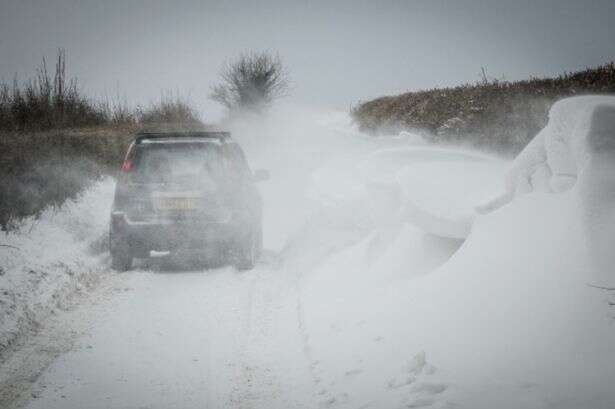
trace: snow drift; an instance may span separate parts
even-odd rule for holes
[[[31,218],[23,221],[20,228],[2,235],[0,251],[0,353],[22,334],[39,326],[47,315],[70,306],[74,294],[87,289],[98,280],[101,273],[107,270],[104,254],[107,236],[109,211],[113,194],[114,183],[110,178],[97,183],[76,199],[67,202],[59,209],[48,208],[38,219]]]
[[[615,259],[611,254],[609,242],[614,236],[615,211],[613,211],[615,178],[615,97],[607,96],[583,96],[559,100],[550,111],[548,124],[515,159],[506,177],[506,192],[478,209],[484,214],[509,202],[519,195],[535,192],[545,192],[558,193],[570,190],[578,184],[579,196],[583,210],[581,216],[584,220],[585,244],[592,254],[591,267],[593,274],[592,281],[598,285],[615,287],[615,275],[612,271]]]
[[[385,159],[366,173],[372,177],[364,184],[356,167],[344,168],[340,161],[314,172],[309,195],[321,204],[304,232],[319,238],[295,242],[302,250],[288,253],[286,266],[305,269],[300,282],[302,297],[300,313],[323,404],[344,407],[391,407],[544,408],[612,408],[615,402],[611,381],[615,373],[613,293],[596,286],[596,266],[614,265],[606,249],[615,237],[613,157],[609,148],[615,128],[610,124],[612,97],[586,97],[560,101],[551,112],[549,124],[514,163],[508,177],[506,199],[490,209],[492,213],[475,218],[470,207],[479,199],[497,192],[497,181],[491,178],[503,164],[468,156],[456,167],[449,150],[446,160],[438,161],[425,148],[398,149],[372,154]],[[473,172],[482,190],[470,187],[466,198],[463,180]],[[319,251],[312,264],[305,262],[305,254],[329,241],[328,251]],[[600,152],[591,145],[592,135],[600,135]],[[403,166],[395,166],[395,155],[407,156]],[[604,111],[595,130],[595,111]],[[425,151],[431,155],[427,161],[418,159]],[[290,256],[302,254],[302,263]],[[342,214],[345,224],[336,224]]]
[[[593,114],[598,107],[613,107],[615,103],[615,98],[608,96],[581,96],[561,100],[555,103],[549,113],[549,120],[546,126],[526,147],[515,159],[506,177],[506,191],[504,198],[500,198],[497,202],[501,205],[509,202],[512,198],[521,194],[538,191],[547,192],[561,192],[569,190],[574,185],[589,159],[588,139],[591,128]],[[494,203],[492,207],[487,206],[486,210],[498,206]],[[614,126],[611,121],[610,130]]]
[[[407,147],[407,148],[384,149],[373,154],[363,164],[361,171],[368,186],[386,186],[398,190],[401,203],[401,211],[406,221],[429,233],[444,237],[464,239],[468,235],[476,215],[475,206],[501,190],[501,177],[507,165],[505,161],[472,152],[452,149]]]

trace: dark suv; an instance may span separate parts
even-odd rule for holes
[[[113,269],[124,271],[130,269],[134,258],[147,258],[154,252],[171,255],[183,252],[232,261],[238,268],[249,269],[253,267],[262,249],[262,200],[253,182],[269,178],[266,171],[251,172],[240,146],[230,139],[230,134],[226,132],[165,132],[161,133],[139,133],[129,148],[118,179],[111,213],[110,232],[110,248]]]

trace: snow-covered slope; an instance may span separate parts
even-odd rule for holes
[[[587,145],[588,135],[591,129],[592,117],[597,107],[615,107],[615,97],[607,96],[589,95],[563,99],[554,104],[549,113],[549,120],[546,126],[526,147],[515,159],[506,177],[506,193],[492,203],[485,206],[485,212],[508,202],[518,195],[536,191],[551,192],[563,192],[572,188],[588,162],[590,155]]]
[[[302,314],[315,373],[322,385],[322,402],[343,407],[369,407],[562,408],[611,408],[615,403],[612,381],[615,377],[615,337],[613,292],[594,286],[597,243],[612,243],[615,238],[615,197],[608,192],[615,191],[614,154],[594,155],[590,151],[579,170],[579,181],[572,190],[562,194],[539,192],[519,196],[498,210],[477,219],[465,243],[435,237],[412,218],[389,215],[391,222],[372,225],[369,233],[319,262],[317,267],[302,276]],[[413,183],[401,183],[408,190],[393,202],[402,206],[424,196],[420,189],[435,178],[436,188],[455,196],[465,194],[459,180],[450,174],[468,170],[464,165],[456,169],[453,163],[421,163],[407,165]],[[582,112],[555,109],[550,119],[561,126],[567,123],[558,115],[592,117],[592,109],[581,103]],[[590,131],[590,121],[575,121],[574,129],[558,128],[558,132],[585,137]],[[603,248],[599,256],[608,260],[600,265],[613,265],[612,256]],[[540,137],[552,138],[549,125]],[[455,204],[455,210],[469,208],[469,204]],[[476,166],[477,181],[485,177]],[[430,207],[430,213],[438,215],[441,209]],[[426,198],[435,193],[427,189]],[[559,106],[571,106],[563,101]]]
[[[355,224],[362,225],[369,221],[374,226],[390,223],[392,217],[395,223],[409,223],[428,233],[443,237],[462,239],[468,236],[477,213],[475,207],[503,190],[502,178],[508,166],[507,161],[468,151],[408,145],[410,146],[379,149],[371,154],[349,160],[336,160],[318,169],[312,174],[309,192],[311,198],[329,209],[336,207],[340,209],[338,217],[347,218],[350,214],[355,216]]]
[[[332,399],[346,399],[351,407],[370,403],[378,407],[396,407],[424,402],[453,403],[462,407],[544,407],[550,404],[560,408],[607,407],[615,401],[610,382],[615,374],[615,355],[612,350],[615,335],[605,291],[588,286],[587,256],[584,251],[582,230],[574,194],[558,197],[541,194],[526,197],[478,222],[468,240],[449,262],[445,261],[456,249],[455,244],[431,237],[409,226],[403,227],[375,259],[369,255],[374,242],[373,236],[332,256],[315,271],[304,276],[303,287],[306,326],[314,356],[328,396]],[[415,368],[426,357],[429,370]]]
[[[101,263],[108,226],[108,216],[113,194],[114,183],[110,178],[97,183],[77,199],[68,202],[58,209],[48,209],[37,219],[30,219],[23,221],[19,229],[0,235],[0,311],[0,352],[25,331],[36,328],[47,315],[70,304],[72,295],[89,287],[98,279],[100,273],[106,269],[105,263]]]

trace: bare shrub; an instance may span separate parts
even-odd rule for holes
[[[288,75],[279,56],[264,52],[252,52],[240,55],[238,59],[225,65],[221,72],[221,83],[213,87],[210,95],[211,99],[220,103],[232,112],[245,110],[259,112],[268,107],[274,100],[286,95],[288,91]]]

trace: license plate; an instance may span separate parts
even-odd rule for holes
[[[193,210],[197,208],[197,198],[158,198],[157,203],[157,208],[160,210]]]

